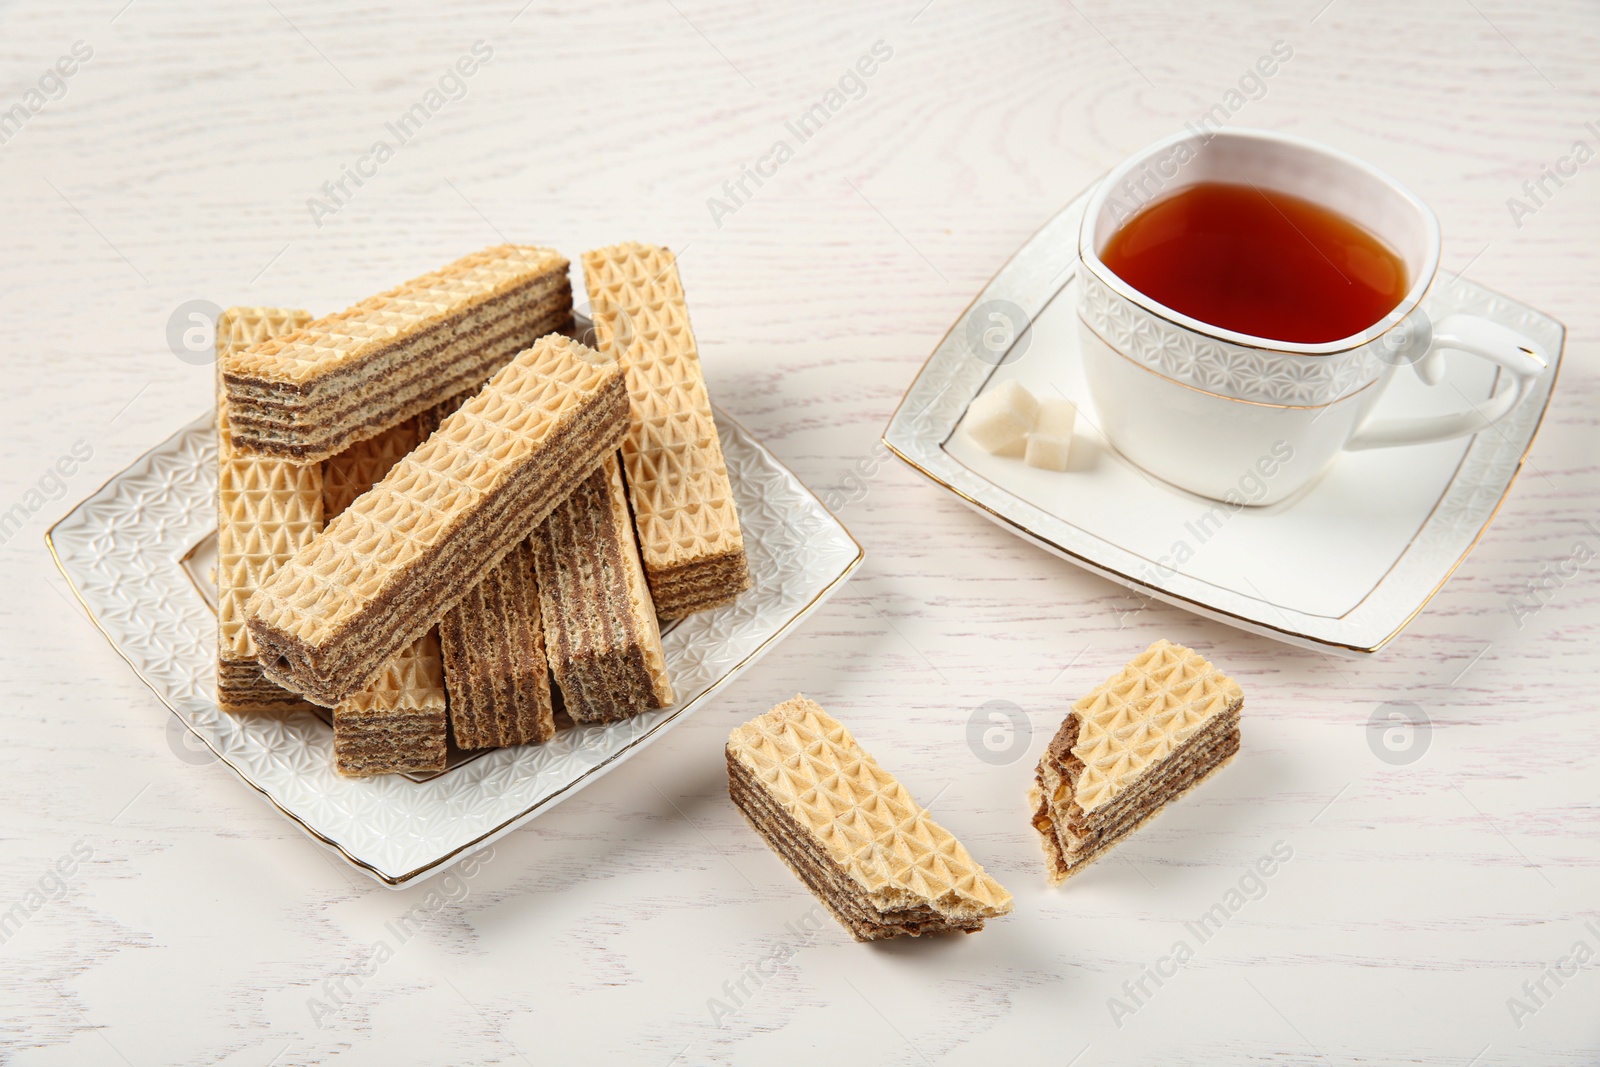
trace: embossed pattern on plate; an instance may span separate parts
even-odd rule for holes
[[[678,704],[616,724],[564,728],[549,744],[493,750],[423,782],[396,776],[359,780],[342,779],[332,768],[331,729],[311,713],[279,718],[221,713],[214,700],[217,622],[186,559],[215,529],[216,457],[212,415],[204,414],[136,461],[54,525],[46,536],[58,565],[101,630],[158,697],[222,760],[308,833],[384,884],[397,887],[442,870],[454,859],[514,828],[610,770],[739,673],[838,588],[863,557],[862,548],[811,492],[743,428],[718,409],[715,414],[743,529],[753,585],[730,606],[682,619],[662,638]]]

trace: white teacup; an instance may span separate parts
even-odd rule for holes
[[[1088,203],[1078,246],[1084,270],[1078,306],[1083,365],[1104,433],[1118,451],[1146,471],[1193,493],[1234,503],[1270,504],[1289,496],[1321,474],[1340,452],[1438,441],[1474,433],[1509,414],[1548,363],[1548,355],[1531,339],[1476,316],[1455,314],[1431,323],[1419,306],[1438,270],[1441,237],[1431,209],[1393,179],[1350,155],[1311,141],[1267,131],[1230,130],[1173,136],[1135,154],[1104,179]],[[1166,307],[1116,276],[1098,257],[1110,238],[1141,206],[1206,180],[1247,183],[1308,199],[1354,220],[1389,245],[1406,265],[1411,288],[1391,312],[1358,334],[1331,343],[1303,344],[1255,337],[1205,323]],[[1441,381],[1444,350],[1463,350],[1504,367],[1507,384],[1479,408],[1431,418],[1373,421],[1368,417],[1396,368],[1409,362],[1430,385]],[[1238,500],[1241,478],[1253,477],[1269,489],[1254,500]]]

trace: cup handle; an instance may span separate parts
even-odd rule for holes
[[[1443,379],[1445,350],[1460,350],[1491,361],[1508,372],[1510,383],[1501,387],[1482,406],[1451,415],[1414,419],[1385,419],[1363,425],[1345,446],[1350,451],[1441,441],[1473,434],[1504,418],[1516,407],[1530,386],[1549,366],[1548,355],[1538,343],[1501,325],[1472,315],[1452,314],[1435,323],[1427,350],[1414,365],[1421,380],[1434,386]]]

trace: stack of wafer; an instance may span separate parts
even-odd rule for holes
[[[541,521],[619,444],[626,425],[627,402],[619,367],[584,346],[559,335],[548,335],[520,354],[366,495],[359,498],[312,542],[267,578],[248,605],[248,623],[267,676],[318,703],[335,704],[371,680],[389,656],[420,636]]]
[[[486,250],[324,319],[269,309],[233,309],[219,321],[219,705],[238,712],[321,706],[332,710],[335,767],[346,776],[437,773],[448,766],[447,736],[462,750],[544,742],[556,733],[552,673],[573,721],[603,725],[673,702],[653,593],[659,583],[682,613],[725,602],[748,584],[742,539],[675,271],[659,294],[622,269],[618,301],[643,301],[632,315],[670,338],[667,347],[598,352],[557,332],[572,325],[566,260],[548,249],[508,245]],[[655,484],[632,498],[651,517],[636,526],[622,469],[630,457]],[[647,383],[647,404],[629,387]],[[688,457],[676,468],[661,455]]]
[[[486,569],[481,581],[441,618],[439,630],[450,708],[451,734],[457,746],[465,750],[547,742],[556,730],[549,668],[531,541],[523,541],[494,567]],[[431,433],[469,397],[459,396],[434,407],[421,418]]]
[[[219,395],[219,651],[217,692],[221,709],[237,712],[303,708],[307,702],[264,678],[241,609],[263,579],[313,538],[323,525],[369,488],[418,443],[420,427],[414,419],[350,447],[322,464],[297,465],[275,457],[241,454],[230,446],[227,397]],[[365,774],[443,769],[445,697],[436,638],[430,635],[394,657],[372,684],[334,708],[335,758],[342,773]],[[267,308],[231,308],[217,319],[218,355],[285,334],[311,320],[308,313]],[[360,753],[360,730],[418,734],[406,745],[384,744],[379,752]]]

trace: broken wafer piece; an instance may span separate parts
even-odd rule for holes
[[[266,712],[309,707],[303,698],[271,682],[263,674],[245,623],[244,607],[263,579],[313,538],[323,524],[321,469],[296,466],[278,458],[238,454],[231,445],[227,402],[218,385],[218,492],[217,599],[218,645],[216,692],[219,709],[231,712]],[[291,309],[232,307],[220,314],[215,325],[218,366],[229,353],[299,328],[312,318],[308,312]]]
[[[961,422],[961,428],[973,441],[990,453],[1021,455],[1025,447],[1026,436],[1033,428],[1039,413],[1039,402],[1025,387],[1015,380],[1007,380],[985,391],[972,400]]]
[[[1041,759],[1029,794],[1034,826],[1042,838],[1051,884],[1060,884],[1229,761],[1239,749],[1243,694],[1238,684],[1192,650],[1161,639],[1075,704]]]
[[[799,695],[732,731],[726,747],[731,797],[756,831],[858,941],[957,930],[976,932],[989,919],[1011,912],[1012,898],[945,829],[938,825],[901,784],[858,744],[848,730],[811,700]]]
[[[330,707],[370,682],[389,657],[422,635],[542,520],[619,444],[627,425],[627,398],[620,367],[584,346],[559,335],[548,335],[520,354],[365,495],[359,498],[262,585],[248,606],[249,624],[265,673],[280,684]]]
[[[631,404],[629,429],[622,455],[643,564],[659,616],[670,619],[720,606],[750,587],[750,578],[742,533],[674,257],[667,248],[627,243],[584,253],[582,259],[599,349],[623,363]]]
[[[531,539],[551,668],[561,691],[564,708],[576,723],[613,722],[673,703],[656,614],[639,557],[618,459],[612,454],[540,525]]]
[[[355,776],[445,770],[447,757],[446,694],[438,635],[432,630],[389,659],[372,683],[341,701],[333,710],[335,768],[340,774]],[[380,480],[427,435],[421,418],[412,418],[370,439],[357,442],[323,463],[324,519],[329,523]]]
[[[309,463],[325,459],[481,382],[543,335],[571,327],[571,294],[567,260],[552,249],[503,244],[473,254],[281,337],[228,354],[221,379],[228,395],[234,441],[240,449]]]

